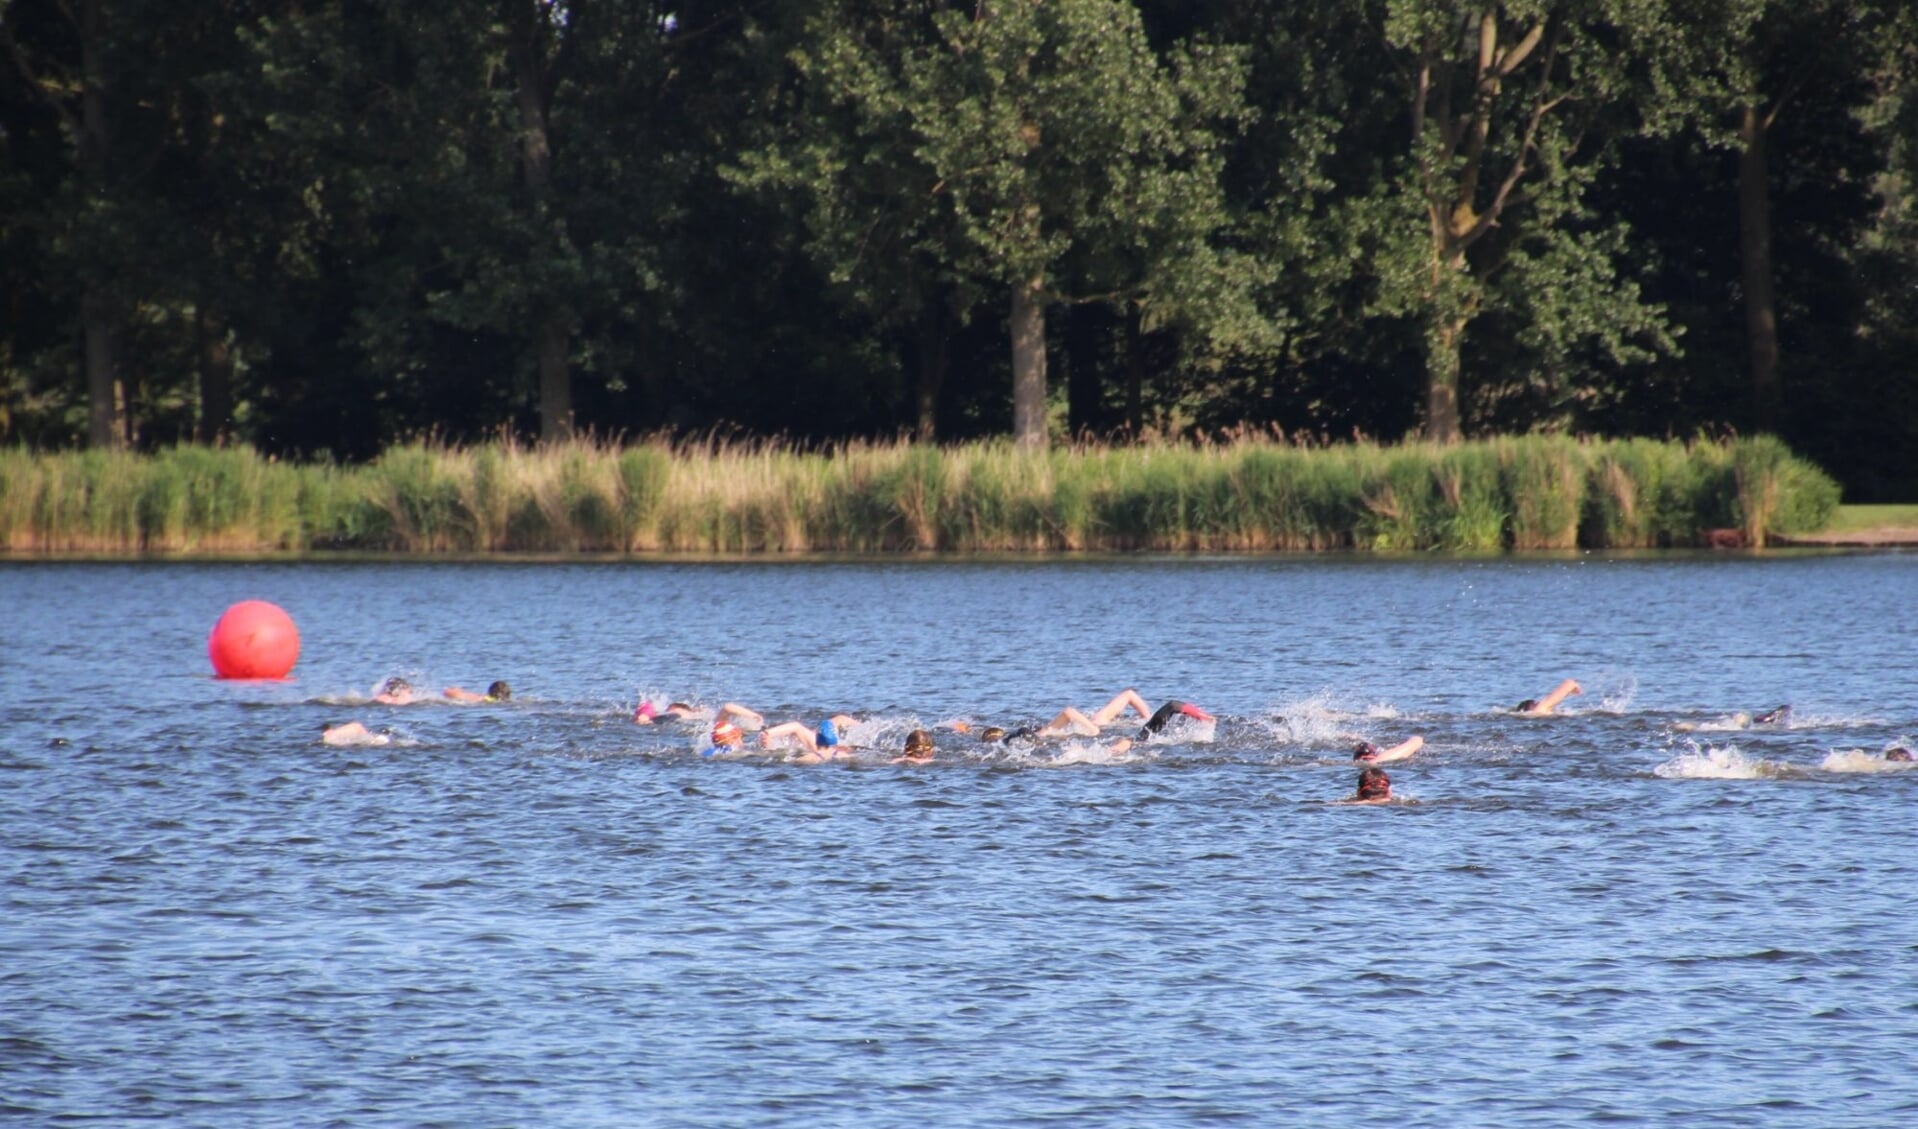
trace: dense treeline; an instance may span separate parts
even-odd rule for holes
[[[1723,441],[1588,440],[1536,435],[1457,443],[1343,443],[1315,449],[1248,436],[1221,443],[1073,445],[1026,452],[1002,440],[971,444],[853,443],[826,454],[769,442],[599,443],[580,438],[529,446],[500,442],[464,447],[409,442],[357,466],[272,461],[245,447],[175,447],[149,456],[121,450],[38,453],[0,448],[0,551],[68,553],[270,552],[345,549],[434,553],[523,551],[700,553],[934,551],[1475,551],[1752,545],[1824,528],[1838,506],[1838,484],[1769,436]]]
[[[886,437],[1182,436],[1244,426],[1307,436],[1775,433],[1839,475],[1855,502],[1918,496],[1917,17],[1904,0],[964,0],[444,0],[428,7],[349,0],[0,0],[0,438],[46,448],[237,441],[273,455],[359,461],[424,434],[448,441],[741,430],[810,442]]]

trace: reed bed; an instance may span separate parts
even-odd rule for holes
[[[1680,546],[1737,540],[1751,545],[1824,527],[1837,507],[1839,490],[1829,477],[1770,437],[1692,442],[1523,436],[1454,445],[1356,443],[1312,448],[1253,438],[1206,444],[1084,445],[1026,453],[1003,441],[947,446],[863,442],[818,452],[766,441],[495,443],[463,448],[422,441],[397,447],[367,465],[289,464],[240,448],[179,447],[150,454],[0,450],[0,549],[20,553],[264,553],[345,548],[416,553],[546,552],[735,554],[832,552],[1271,551],[1476,552]]]

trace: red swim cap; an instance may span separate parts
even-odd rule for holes
[[[721,720],[715,725],[711,737],[714,746],[740,743],[743,739],[742,733],[738,726],[728,720]]]

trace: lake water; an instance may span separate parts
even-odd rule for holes
[[[0,1119],[252,1125],[1572,1124],[1885,1126],[1918,1122],[1918,773],[1881,759],[1888,745],[1918,741],[1918,555],[1453,560],[1259,559],[717,564],[0,564]],[[1008,749],[939,729],[940,758],[923,768],[886,763],[915,725],[1033,722],[1126,688],[1194,701],[1219,717],[1114,756],[1091,740]],[[703,726],[633,726],[638,700],[749,703],[777,721],[851,710],[876,751],[830,766],[704,757]],[[289,683],[228,683],[210,677],[205,634],[228,603],[273,599],[300,623],[305,651]],[[1417,733],[1427,749],[1390,769],[1397,802],[1355,807],[1350,744]],[[391,674],[430,689],[510,680],[510,704],[379,706],[366,699]],[[1558,718],[1519,718],[1508,707],[1571,676],[1586,688]],[[321,725],[354,718],[391,734],[383,747],[326,747]],[[1738,716],[1787,703],[1789,725],[1740,729]]]

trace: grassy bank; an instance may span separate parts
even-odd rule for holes
[[[1526,436],[1449,446],[1356,444],[1311,448],[1252,441],[1193,446],[1077,447],[1026,455],[1001,442],[949,447],[859,443],[824,454],[754,443],[446,447],[418,444],[396,448],[366,466],[298,465],[267,460],[247,449],[178,448],[153,454],[0,452],[0,549],[17,552],[261,552],[343,548],[422,552],[567,551],[720,553],[873,551],[1272,550],[1469,551],[1680,546],[1738,537],[1751,544],[1818,529],[1831,519],[1840,494],[1834,481],[1769,437],[1692,443]]]

